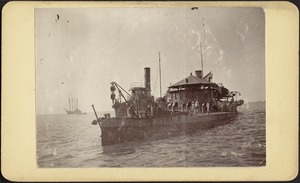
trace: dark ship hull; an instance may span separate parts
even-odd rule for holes
[[[150,139],[159,139],[166,138],[177,135],[182,134],[190,134],[196,131],[210,128],[219,125],[225,124],[231,122],[236,116],[238,112],[215,112],[217,113],[203,114],[199,114],[190,116],[188,115],[176,115],[160,117],[142,118],[143,119],[135,118],[110,118],[101,120],[101,132],[102,144],[103,146],[126,142],[130,141]]]

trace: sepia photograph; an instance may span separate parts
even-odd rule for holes
[[[1,71],[1,174],[5,180],[16,182],[61,182],[78,181],[83,182],[118,181],[297,181],[299,169],[299,101],[294,99],[299,98],[299,10],[294,4],[287,2],[157,2],[89,2],[20,1],[6,3],[2,9]]]
[[[36,163],[37,168],[127,167],[266,167],[266,141],[265,30],[265,13],[262,8],[252,7],[214,7],[126,8],[107,8],[34,8],[36,111]]]

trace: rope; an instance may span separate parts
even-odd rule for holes
[[[158,72],[159,68],[158,70],[159,65],[157,68],[156,80],[155,78],[154,92],[155,90],[156,92],[156,85],[158,76]]]
[[[165,78],[163,76],[163,69],[161,69],[162,75],[161,73],[162,77],[164,86],[168,86],[165,84]],[[161,66],[161,68],[162,68],[162,67]]]

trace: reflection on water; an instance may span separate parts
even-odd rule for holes
[[[103,146],[102,149],[102,154],[114,156],[124,155],[129,154],[135,153],[135,147],[133,143],[125,143],[121,144],[117,144],[108,146]]]
[[[220,167],[243,166],[266,166],[265,117],[265,103],[249,103],[247,108],[239,108],[240,113],[236,118],[229,123],[204,130],[200,130],[190,134],[181,134],[164,139],[155,138],[142,141],[130,142],[101,147],[100,128],[90,124],[94,118],[93,114],[83,115],[45,115],[37,116],[37,163],[39,167]]]

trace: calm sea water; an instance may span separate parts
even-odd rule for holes
[[[85,115],[69,115],[65,114],[47,115],[38,115],[36,123],[37,129],[37,163],[38,167],[230,167],[266,166],[266,157],[265,104],[264,102],[247,103],[238,108],[239,114],[237,118],[227,124],[204,130],[200,130],[191,135],[179,135],[168,139],[139,141],[102,147],[101,145],[100,130],[99,126],[90,125],[95,118],[93,113]]]

